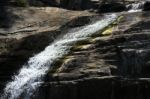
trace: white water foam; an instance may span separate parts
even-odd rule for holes
[[[0,99],[19,99],[20,95],[25,94],[26,94],[25,97],[20,98],[23,99],[30,99],[30,97],[33,93],[40,85],[41,84],[37,82],[41,82],[43,77],[45,76],[49,69],[52,63],[57,59],[68,53],[70,48],[70,44],[68,45],[67,43],[75,42],[81,39],[84,39],[92,34],[97,32],[107,26],[111,23],[116,20],[117,16],[118,15],[113,14],[112,15],[108,15],[102,20],[96,22],[96,23],[89,25],[88,25],[77,31],[72,33],[68,33],[61,38],[63,39],[58,39],[47,47],[46,46],[45,50],[38,54],[33,57],[31,57],[26,65],[23,65],[22,69],[20,69],[19,73],[13,77],[13,81],[9,82],[6,86],[4,90],[4,93]]]
[[[143,7],[145,3],[146,2],[142,1],[141,2],[130,4],[126,6],[129,10],[128,12],[141,12],[143,9]]]

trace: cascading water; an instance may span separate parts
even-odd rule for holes
[[[146,2],[142,1],[141,2],[130,4],[126,6],[128,10],[128,12],[139,12],[143,10],[143,7],[145,3]]]
[[[45,50],[31,58],[29,60],[27,64],[23,65],[22,69],[19,72],[17,76],[16,74],[13,78],[13,81],[9,82],[6,86],[4,90],[4,94],[2,95],[0,99],[20,99],[20,95],[24,94],[21,98],[22,99],[30,99],[30,97],[33,93],[40,85],[39,81],[40,82],[42,82],[42,80],[43,76],[47,73],[54,60],[58,59],[59,58],[68,53],[71,46],[70,43],[73,44],[73,42],[80,41],[78,40],[84,39],[97,32],[107,26],[111,23],[116,20],[117,16],[118,15],[113,14],[112,15],[108,15],[102,20],[96,22],[96,23],[86,26],[79,30],[75,32],[72,32],[68,33],[65,35],[60,39],[58,39],[47,47],[46,46]]]

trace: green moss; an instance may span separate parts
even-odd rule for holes
[[[114,27],[110,27],[108,28],[104,31],[102,33],[103,36],[111,35],[113,31]]]
[[[52,66],[50,70],[49,69],[49,74],[55,73],[59,67],[61,67],[64,61],[64,59],[59,59],[55,61]]]
[[[71,51],[75,51],[88,50],[90,47],[91,49],[92,44],[85,44],[87,45],[83,45],[73,46],[71,49]]]
[[[71,56],[71,52],[76,51],[85,50],[89,48],[91,44],[92,46],[92,44],[97,41],[93,40],[98,37],[111,35],[111,34],[113,31],[114,27],[116,27],[121,20],[122,20],[123,16],[119,16],[116,20],[101,30],[96,33],[92,35],[92,37],[82,40],[79,41],[75,43],[75,45],[69,50],[71,50],[70,53],[67,54],[69,55],[66,55],[54,62],[53,66],[52,67],[49,72],[49,74],[55,73],[62,69],[63,68],[62,66],[69,61],[75,58],[71,58],[74,56],[70,57],[69,54],[70,54]],[[92,67],[93,69],[93,65],[92,63]]]
[[[10,49],[8,45],[4,43],[0,43],[0,54],[3,53],[7,52],[8,50],[9,49]]]
[[[120,16],[117,18],[117,22],[119,22],[123,20],[124,18],[124,16]]]
[[[49,71],[49,74],[56,73],[57,72],[59,68],[61,68],[64,63],[69,59],[74,59],[72,57],[74,56],[69,56],[65,55],[61,58],[60,58],[53,63],[53,65]]]
[[[113,28],[117,26],[120,21],[125,17],[121,16],[118,16],[120,17],[116,18],[116,20],[101,30],[96,33],[92,35],[92,37],[96,37],[105,36],[111,35],[112,31],[113,33]]]

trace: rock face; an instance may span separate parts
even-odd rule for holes
[[[144,5],[144,9],[142,10],[146,11],[149,11],[150,9],[150,1],[147,1]]]
[[[128,4],[131,4],[132,7],[132,4],[136,3],[138,4],[139,1],[139,3],[146,2],[144,6],[144,10],[148,10],[149,8],[149,1],[143,0],[9,0],[7,1],[0,1],[1,6],[9,6],[7,5],[16,6],[21,6],[19,7],[24,6],[22,7],[27,6],[34,6],[45,7],[43,6],[56,7],[63,8],[71,10],[85,10],[98,11],[102,13],[107,12],[119,12],[123,11],[128,10],[129,6],[127,7]],[[135,5],[134,7],[136,7],[139,5]]]
[[[148,94],[150,89],[149,74],[150,69],[149,66],[149,53],[150,55],[149,46],[149,35],[150,27],[149,29],[150,20],[150,13],[138,12],[140,13],[131,13],[123,14],[121,19],[117,26],[115,25],[111,33],[109,31],[111,26],[104,31],[100,33],[101,35],[97,35],[87,40],[78,43],[72,48],[72,52],[68,54],[69,55],[64,57],[54,64],[55,69],[50,71],[46,78],[46,82],[39,91],[40,94],[39,99],[86,99],[84,98],[91,99],[100,99],[98,98],[105,99],[150,99],[150,95]]]
[[[57,8],[38,8],[34,7],[24,8],[13,8],[11,7],[6,9],[12,13],[8,13],[9,19],[11,15],[11,20],[13,20],[13,22],[8,26],[7,21],[5,23],[1,21],[4,24],[0,26],[0,93],[8,81],[11,80],[12,75],[13,75],[18,72],[18,71],[22,66],[27,61],[29,57],[33,56],[41,51],[48,45],[53,41],[54,41],[57,36],[61,34],[61,29],[65,30],[65,29],[69,28],[69,24],[75,19],[82,20],[77,18],[83,16],[89,16],[93,15],[85,11],[70,11]],[[64,24],[68,24],[68,27],[63,27]],[[6,18],[4,14],[3,19],[8,20],[7,17]],[[82,25],[84,25],[83,22]]]
[[[71,52],[67,55],[58,60],[53,64],[53,68],[49,70],[49,72],[45,78],[45,82],[36,92],[32,99],[150,99],[149,91],[150,89],[150,64],[149,59],[150,52],[149,45],[150,33],[149,35],[150,29],[149,25],[150,23],[150,16],[149,12],[143,12],[129,13],[123,12],[125,13],[117,13],[122,15],[118,19],[118,21],[113,23],[102,31],[94,35],[86,40],[82,40],[78,42],[71,48]],[[0,90],[2,89],[7,81],[11,79],[11,75],[17,71],[27,60],[31,56],[41,51],[59,35],[62,33],[66,33],[67,30],[78,27],[83,26],[90,23],[91,21],[95,21],[101,18],[101,16],[90,16],[94,14],[84,11],[72,11],[55,8],[36,8],[32,7],[27,9],[19,8],[12,8],[7,10],[12,12],[14,22],[12,22],[10,26],[6,27],[1,26],[0,29]]]
[[[51,83],[51,85],[46,87],[48,89],[46,90],[43,89],[40,93],[41,93],[41,96],[39,99],[52,99],[50,98],[57,99],[81,99],[85,98],[90,99],[100,99],[98,98],[105,99],[138,99],[136,98],[143,99],[150,99],[149,94],[150,86],[149,81],[145,80],[128,80],[113,78],[113,77],[111,78],[100,78],[84,79],[76,81],[65,82],[55,83]],[[45,93],[42,94],[42,91],[43,92]]]

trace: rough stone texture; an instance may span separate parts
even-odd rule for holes
[[[99,37],[93,37],[90,39],[81,43],[77,43],[70,54],[59,60],[63,60],[62,62],[58,62],[54,63],[55,71],[50,71],[46,78],[46,82],[39,91],[41,97],[38,99],[86,99],[84,98],[91,99],[100,99],[98,98],[105,99],[150,99],[149,92],[150,88],[149,75],[150,75],[149,56],[150,52],[149,47],[149,34],[150,30],[149,26],[150,22],[150,14],[146,12],[141,12],[137,13],[126,13],[122,14],[123,18],[119,23],[113,30],[111,35],[104,36],[100,35]]]
[[[8,14],[5,20],[8,20],[10,17],[13,22],[9,23],[9,21],[2,23],[6,25],[9,24],[9,26],[4,26],[6,27],[0,26],[0,34],[6,35],[9,34],[16,34],[20,33],[27,34],[33,33],[32,34],[36,32],[37,33],[43,31],[48,31],[57,29],[62,25],[66,23],[64,22],[67,22],[72,19],[79,16],[83,16],[90,15],[87,11],[70,11],[62,9],[49,7],[38,7],[40,8],[35,7],[23,8],[22,7],[14,8],[10,7],[4,9],[12,13],[8,13]],[[4,15],[3,15],[4,17],[6,16]]]
[[[46,87],[46,91],[43,86],[43,90],[40,93],[40,97],[37,99],[86,99],[108,99],[150,99],[149,92],[150,88],[150,84],[149,79],[142,80],[132,79],[123,79],[112,77],[100,78],[96,77],[98,78],[85,79],[73,81],[64,81],[57,83],[52,83],[48,86],[44,86]]]
[[[37,6],[41,7],[48,6],[55,7],[59,7],[72,10],[85,10],[89,9],[94,10],[99,10],[97,9],[104,11],[104,9],[107,9],[107,13],[108,12],[108,8],[112,8],[111,9],[111,10],[109,9],[109,12],[112,12],[113,9],[113,12],[123,11],[125,10],[125,6],[128,4],[137,2],[146,1],[144,0],[22,0],[25,1],[25,4],[19,4],[21,3],[17,0],[6,0],[8,1],[3,2],[5,1],[0,1],[0,5],[5,6],[3,5],[19,6]],[[116,5],[117,7],[113,6]],[[119,10],[116,9],[119,8]],[[101,7],[102,6],[104,7]]]
[[[101,32],[97,35],[94,35],[89,39],[82,41],[76,43],[72,50],[68,55],[63,57],[57,61],[53,64],[53,68],[49,72],[45,78],[45,82],[37,92],[35,92],[35,96],[37,96],[32,98],[35,99],[99,99],[150,99],[149,91],[150,89],[150,78],[149,54],[150,56],[149,42],[150,34],[149,36],[150,28],[149,26],[150,22],[150,16],[149,12],[127,13],[120,13],[124,18],[119,22],[117,26],[114,23],[113,30],[114,31],[108,32],[112,26],[106,28],[106,31]],[[29,8],[25,9],[21,8],[13,8],[11,10],[13,15],[18,17],[16,18],[12,17],[14,21],[13,24],[8,27],[1,27],[0,32],[1,36],[0,37],[0,87],[1,90],[12,74],[14,73],[27,61],[28,57],[33,56],[34,53],[38,53],[40,51],[51,42],[53,41],[56,36],[60,34],[60,28],[64,34],[67,28],[74,28],[80,26],[90,23],[91,17],[84,17],[86,16],[90,16],[89,12],[71,11],[54,8]],[[81,20],[84,22],[75,22]],[[81,18],[78,16],[85,16]]]
[[[30,57],[41,51],[48,45],[53,41],[54,41],[57,36],[60,35],[61,31],[67,29],[63,27],[63,25],[69,23],[68,28],[70,23],[71,25],[71,21],[74,22],[73,20],[76,19],[81,20],[77,18],[83,16],[89,16],[93,15],[85,11],[70,11],[62,9],[56,8],[48,8],[50,7],[42,8],[30,7],[28,8],[7,8],[15,17],[12,16],[10,19],[14,21],[7,27],[0,26],[0,91],[5,85],[6,81],[10,80],[12,75],[17,72],[28,59]],[[8,24],[3,22],[4,26]],[[3,17],[6,19],[7,21],[7,17]]]

